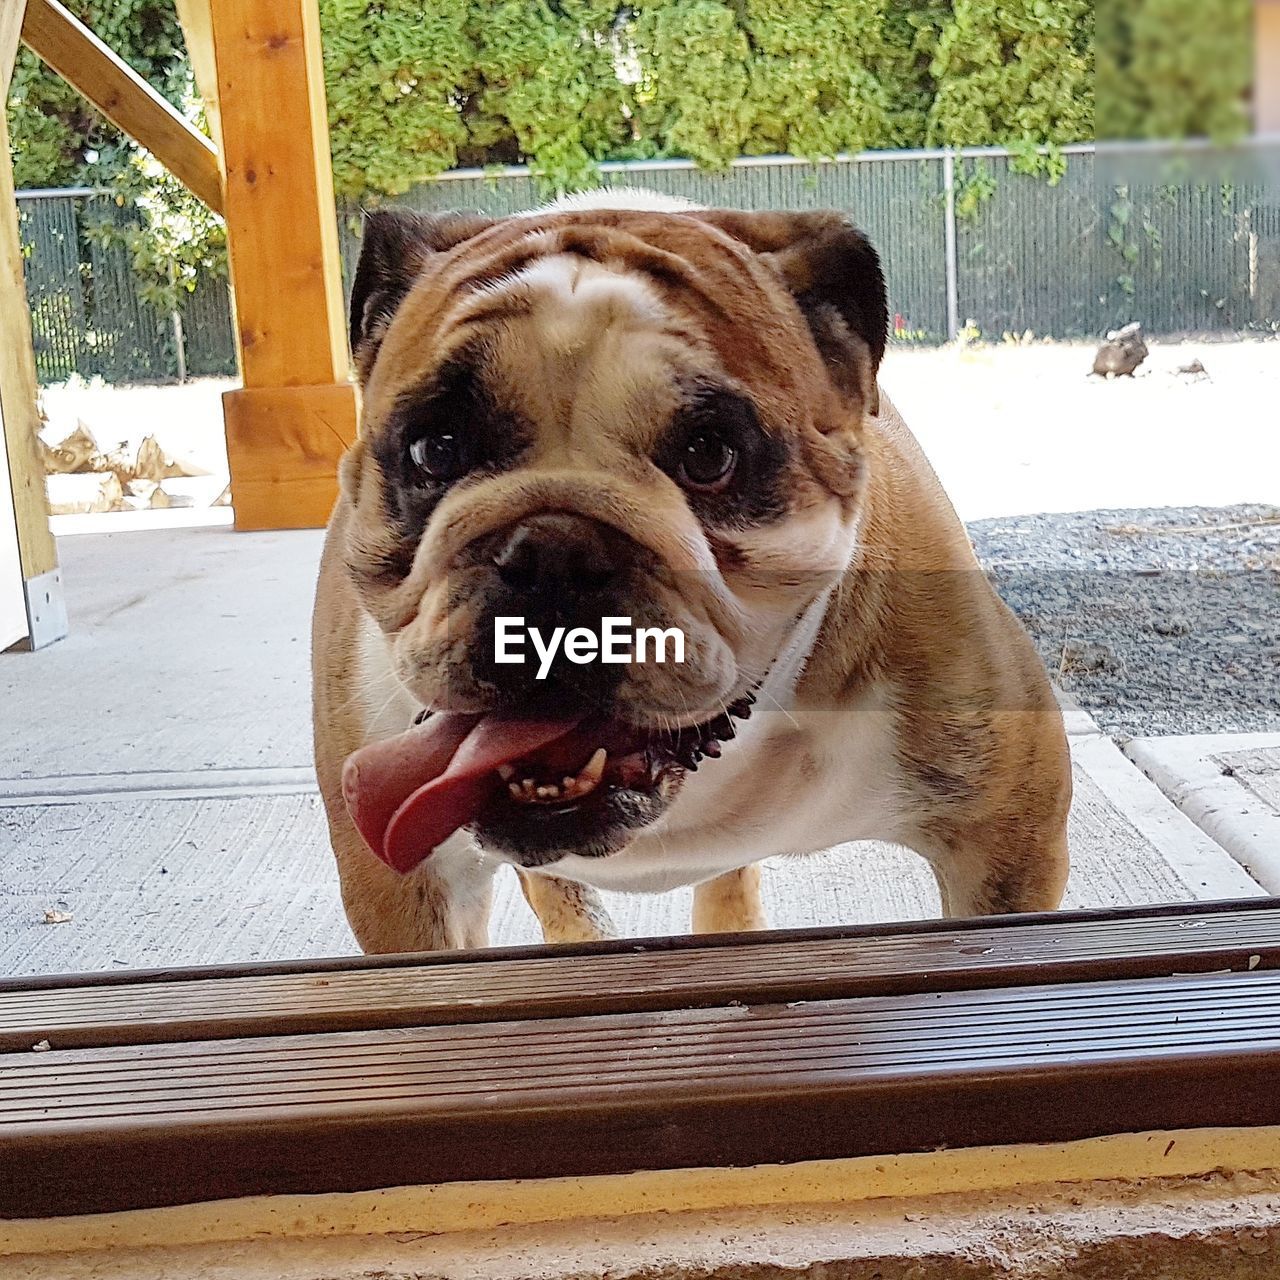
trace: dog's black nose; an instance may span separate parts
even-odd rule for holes
[[[514,525],[493,557],[499,576],[506,586],[522,593],[578,596],[600,592],[613,585],[621,570],[618,548],[619,536],[598,522],[568,513],[547,513],[529,517]]]

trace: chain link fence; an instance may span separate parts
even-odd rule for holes
[[[38,377],[43,385],[74,377],[101,378],[108,383],[173,382],[189,376],[234,374],[236,358],[226,279],[212,275],[199,279],[193,292],[182,292],[179,312],[171,312],[148,300],[145,279],[136,269],[124,245],[105,244],[88,230],[104,219],[118,219],[123,215],[110,196],[86,188],[18,192],[19,223]]]
[[[1065,148],[1065,171],[1057,182],[1018,171],[1018,161],[999,148],[866,154],[816,164],[778,157],[744,159],[720,175],[678,161],[602,166],[602,183],[612,186],[637,186],[706,204],[752,209],[842,209],[867,232],[883,257],[897,342],[938,343],[971,325],[986,339],[1030,331],[1040,337],[1092,338],[1135,318],[1156,336],[1280,332],[1280,141],[1250,143],[1227,164],[1176,163],[1170,151],[1151,147],[1113,157],[1090,146]],[[104,196],[77,192],[20,193],[19,203],[39,372],[43,382],[98,375],[111,382],[175,380],[184,365],[189,375],[234,372],[234,344],[225,280],[206,278],[183,301],[179,323],[146,302],[125,251],[96,246],[83,234],[88,214],[100,215]],[[457,171],[416,187],[393,203],[422,211],[469,209],[499,215],[537,206],[546,196],[526,169]],[[358,252],[359,210],[340,211],[342,251],[348,281]]]
[[[866,231],[882,256],[897,341],[937,344],[971,324],[986,339],[1030,331],[1041,338],[1093,338],[1136,318],[1154,336],[1280,331],[1280,141],[1247,145],[1234,155],[1204,162],[1193,152],[1147,147],[1101,154],[1091,144],[1065,148],[1065,172],[1057,181],[1018,171],[1016,158],[998,148],[868,154],[815,164],[777,157],[742,160],[725,174],[708,174],[683,161],[605,166],[602,179],[607,186],[638,186],[703,204],[752,209],[841,209]],[[535,206],[546,198],[526,170],[459,171],[418,186],[393,202],[423,212],[468,209],[499,215]],[[359,214],[348,210],[341,223],[348,278],[358,250]]]

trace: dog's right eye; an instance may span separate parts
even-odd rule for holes
[[[737,449],[718,431],[711,427],[701,426],[692,431],[679,454],[677,475],[680,482],[687,488],[705,492],[717,492],[728,486],[737,462]]]
[[[453,429],[442,429],[417,436],[409,443],[409,455],[414,467],[435,482],[445,482],[458,478],[469,469],[462,437]]]

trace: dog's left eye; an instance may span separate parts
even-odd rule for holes
[[[412,440],[409,446],[409,454],[414,466],[434,481],[441,482],[456,479],[468,469],[462,440],[458,433],[451,430],[443,430],[424,434]]]
[[[725,487],[732,478],[738,456],[736,447],[712,426],[701,426],[694,429],[688,437],[679,453],[678,472],[679,482],[686,487],[703,491],[717,491]]]

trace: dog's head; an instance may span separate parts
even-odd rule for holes
[[[397,676],[424,707],[505,728],[462,752],[493,767],[471,821],[483,845],[532,866],[569,853],[607,855],[660,815],[703,754],[716,755],[797,621],[850,562],[865,481],[864,418],[876,408],[876,374],[887,331],[886,295],[876,253],[838,214],[591,209],[498,219],[377,212],[368,218],[351,301],[351,337],[363,388],[363,435],[343,465],[347,566],[364,605],[389,639]],[[577,627],[598,635],[607,617],[683,636],[684,661],[641,662],[578,661],[562,640]],[[542,662],[524,638],[525,663],[499,661],[495,621],[514,617],[546,639],[564,627],[556,654]]]

